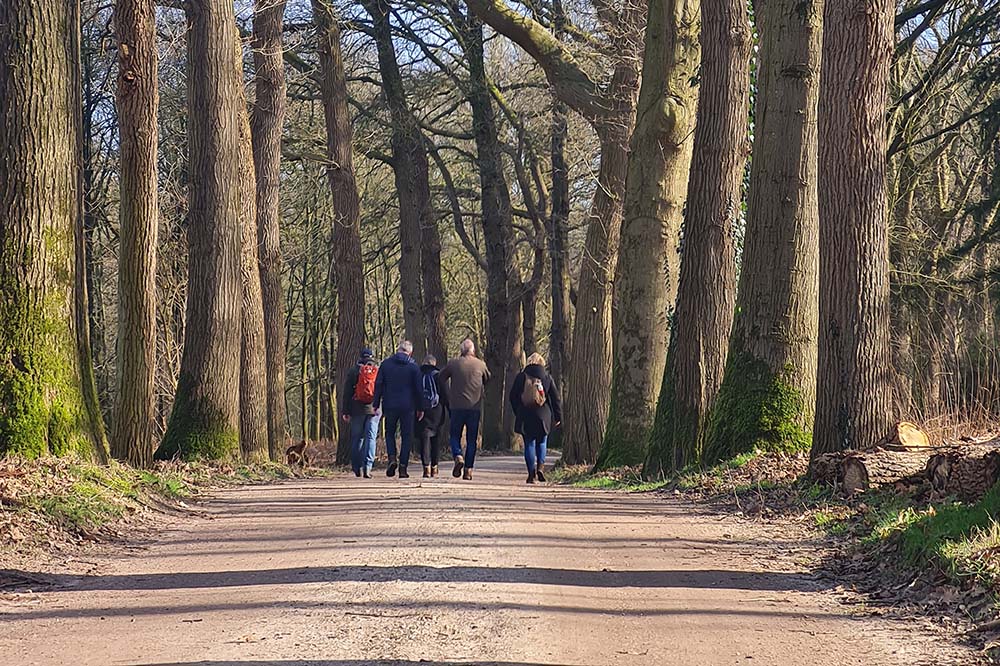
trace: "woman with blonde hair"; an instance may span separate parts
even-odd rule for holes
[[[525,459],[528,473],[527,484],[533,484],[537,481],[545,482],[544,469],[548,434],[561,423],[561,407],[558,389],[545,370],[545,360],[539,353],[533,353],[527,360],[527,364],[522,372],[514,379],[509,397],[510,403],[515,416],[515,431],[523,436],[524,441]]]

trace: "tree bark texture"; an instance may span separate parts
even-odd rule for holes
[[[819,122],[820,282],[818,385],[812,455],[840,450],[872,448],[893,424],[892,373],[889,340],[889,251],[886,182],[886,126],[887,84],[893,51],[895,3],[885,0],[874,0],[861,4],[840,0],[826,0]]]
[[[766,0],[757,7],[760,42],[757,103],[755,110],[755,139],[752,154],[747,223],[734,324],[723,383],[709,423],[704,457],[706,462],[716,462],[756,448],[771,450],[802,450],[810,445],[816,390],[816,351],[818,312],[817,104],[819,88],[822,0]]]
[[[467,0],[466,5],[487,24],[516,43],[538,62],[558,99],[587,119],[595,130],[600,142],[600,161],[597,186],[588,219],[587,234],[581,264],[570,366],[566,368],[565,391],[566,414],[563,435],[563,459],[567,464],[594,463],[604,435],[610,397],[612,358],[611,318],[612,285],[621,226],[629,141],[634,124],[639,80],[638,54],[641,48],[640,29],[645,19],[644,4],[626,5],[613,19],[616,25],[615,61],[608,86],[597,85],[559,38],[559,30],[554,34],[537,22],[518,13],[499,0]]]
[[[373,32],[378,54],[383,93],[389,108],[392,125],[391,142],[392,160],[399,203],[400,225],[400,287],[403,303],[406,337],[414,344],[414,357],[421,359],[426,352],[428,335],[425,315],[424,292],[422,285],[421,240],[422,229],[429,226],[433,218],[430,203],[428,164],[422,133],[406,102],[405,89],[393,45],[387,0],[363,0],[362,4],[373,19]]]
[[[158,122],[158,96],[155,6],[153,0],[117,0],[114,11],[115,30],[118,41],[119,68],[117,90],[117,109],[120,140],[120,241],[118,275],[117,397],[111,431],[111,449],[114,457],[135,467],[146,467],[152,463],[156,357],[156,263],[158,224],[157,170]]]
[[[257,235],[256,187],[251,130],[243,83],[242,44],[238,38],[236,45],[238,67],[236,71],[239,106],[240,156],[239,165],[241,250],[241,290],[242,294],[240,376],[240,447],[244,461],[252,463],[266,462],[270,458],[268,422],[266,339]]]
[[[612,353],[611,325],[612,273],[616,254],[615,250],[622,218],[622,203],[620,197],[624,190],[628,156],[628,138],[631,132],[631,122],[623,118],[619,123],[602,128],[600,133],[601,155],[597,187],[591,209],[580,272],[571,361],[566,373],[565,412],[563,435],[563,460],[568,464],[595,463],[604,434],[610,400]]]
[[[420,253],[421,281],[427,337],[427,352],[433,354],[442,366],[447,358],[447,334],[444,291],[441,267],[441,257],[442,247],[437,218],[430,207],[431,203],[428,178],[427,200],[428,202],[427,213],[422,220]],[[428,163],[426,149],[422,157],[424,173],[427,173]],[[423,359],[418,357],[418,362]]]
[[[736,295],[736,275],[733,231],[741,214],[742,181],[749,149],[748,134],[751,35],[747,6],[743,0],[701,0],[702,40],[701,82],[686,211],[680,280],[668,356],[644,473],[649,478],[660,478],[666,470],[678,470],[700,461],[705,423],[723,379]]]
[[[565,153],[568,136],[568,109],[562,102],[554,99],[552,113],[551,161],[552,181],[551,189],[552,207],[548,221],[548,241],[550,262],[551,302],[551,319],[549,341],[549,372],[557,386],[563,387],[563,381],[568,369],[571,346],[570,334],[572,325],[568,247],[568,233],[570,210],[569,171]]]
[[[82,113],[79,62],[79,5],[75,3],[12,3],[0,3],[0,210],[6,215],[0,229],[0,366],[0,453],[29,457],[72,452],[106,461],[107,450],[89,350],[82,209],[81,119]]]
[[[493,450],[506,450],[512,448],[513,427],[506,400],[511,385],[521,365],[521,338],[519,309],[520,274],[515,264],[515,241],[510,193],[503,167],[496,120],[486,72],[482,22],[471,16],[463,31],[464,45],[470,71],[470,88],[468,96],[473,118],[473,132],[477,149],[477,169],[480,181],[482,222],[487,268],[487,343],[484,350],[485,360],[492,373],[491,381],[487,384],[483,408],[483,447]]]
[[[255,98],[251,120],[256,184],[257,230],[265,330],[267,378],[268,443],[271,460],[278,460],[284,449],[287,433],[287,415],[285,395],[286,374],[285,299],[282,283],[282,258],[280,246],[280,208],[279,201],[280,183],[281,139],[286,105],[282,34],[285,0],[256,0],[254,16],[252,45],[255,75]]]
[[[234,42],[237,37],[233,7],[224,0],[194,0],[188,3],[188,75],[190,202],[188,219],[189,273],[184,349],[173,410],[168,428],[155,457],[159,459],[231,459],[239,454],[239,395],[241,320],[241,232],[240,135],[241,95],[237,86]]]
[[[618,264],[614,286],[614,351],[610,413],[598,464],[599,468],[643,463],[664,368],[670,334],[669,313],[675,303],[680,259],[678,244],[687,190],[698,96],[697,79],[700,62],[700,32],[699,0],[649,0],[642,78],[637,107],[636,125],[631,137]]]
[[[337,20],[326,0],[313,0],[313,10],[319,38],[321,89],[326,126],[327,146],[327,176],[331,187],[334,209],[334,224],[332,236],[332,254],[338,303],[336,332],[335,389],[340,391],[364,344],[365,289],[360,230],[360,204],[353,162],[353,136],[348,105],[348,94],[340,41],[341,35]],[[350,428],[340,428],[336,459],[338,464],[350,463]]]

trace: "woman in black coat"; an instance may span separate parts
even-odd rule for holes
[[[438,476],[438,466],[440,451],[440,441],[448,408],[448,402],[444,384],[441,380],[436,358],[432,355],[427,355],[420,369],[423,392],[422,418],[415,421],[414,435],[416,439],[421,445],[421,455],[424,479]],[[431,382],[437,396],[431,401]]]
[[[561,406],[558,388],[544,369],[545,361],[540,354],[535,353],[528,358],[526,368],[514,379],[509,398],[515,417],[515,431],[523,436],[525,456],[528,473],[527,483],[532,484],[537,480],[545,482],[544,469],[548,434],[561,423]]]

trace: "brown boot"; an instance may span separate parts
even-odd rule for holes
[[[472,480],[473,476],[471,468],[465,468],[463,474],[463,479],[466,480]]]
[[[433,465],[430,469],[430,473],[432,478],[437,477],[438,475],[438,467],[437,465]]]
[[[424,466],[423,469],[423,478],[430,478],[432,474],[431,471],[431,467],[429,466]]]
[[[546,483],[546,479],[544,475],[544,463],[538,466],[536,473],[537,480],[542,483]]]

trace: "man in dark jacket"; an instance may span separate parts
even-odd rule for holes
[[[445,386],[441,380],[436,357],[428,354],[425,358],[421,367],[421,382],[423,389],[423,403],[424,409],[423,418],[417,419],[415,426],[415,440],[421,444],[421,458],[423,466],[423,478],[437,477],[440,452],[440,443],[448,402]]]
[[[538,481],[545,482],[544,469],[548,434],[561,423],[561,404],[558,388],[544,369],[545,361],[540,354],[535,353],[528,358],[526,368],[514,378],[509,396],[509,400],[515,416],[515,431],[522,435],[524,440],[525,460],[528,472],[527,483],[532,484]]]
[[[408,478],[407,468],[411,450],[415,418],[421,418],[423,413],[423,400],[420,371],[412,357],[413,345],[408,341],[403,341],[394,355],[384,360],[380,365],[377,378],[373,405],[376,411],[382,409],[385,422],[385,437],[389,460],[387,476],[395,476],[398,467],[400,478]],[[401,449],[397,459],[396,432],[398,427],[400,431]]]
[[[355,475],[370,478],[375,458],[379,416],[374,407],[374,393],[370,377],[376,373],[378,369],[373,353],[369,348],[362,349],[358,364],[349,371],[342,391],[341,412],[343,421],[350,425],[351,463]],[[365,377],[362,381],[362,371]]]

